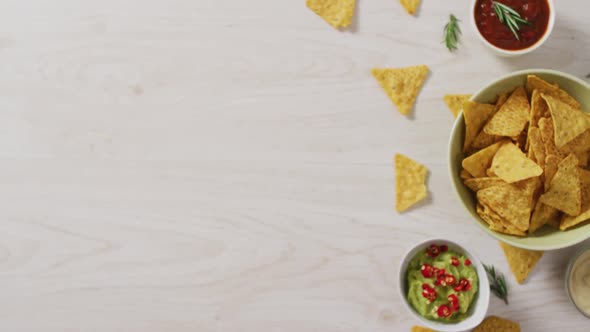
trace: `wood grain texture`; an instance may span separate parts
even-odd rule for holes
[[[441,97],[447,93],[472,93],[503,73],[533,67],[558,69],[583,77],[590,72],[589,11],[580,9],[578,0],[558,0],[558,23],[548,44],[533,54],[519,59],[497,59],[481,45],[468,24],[468,1],[425,1],[417,18],[410,17],[395,0],[360,0],[352,31],[337,32],[304,7],[304,1],[159,0],[89,1],[69,0],[5,0],[0,6],[0,311],[0,331],[142,331],[257,331],[297,332],[408,331],[413,322],[402,307],[396,289],[397,265],[404,251],[418,241],[438,234],[477,248],[482,259],[509,272],[498,243],[477,228],[457,202],[446,171],[446,143],[453,120]],[[489,312],[519,321],[525,331],[588,331],[588,322],[569,304],[563,289],[565,263],[576,247],[546,254],[523,287],[510,278],[511,302],[509,308],[494,298]],[[371,67],[428,64],[432,72],[421,94],[412,120],[398,114],[369,73]],[[431,197],[426,204],[401,216],[394,212],[392,156],[399,151],[430,168],[429,186]],[[463,20],[464,38],[459,52],[450,55],[441,45],[442,27],[451,11]]]

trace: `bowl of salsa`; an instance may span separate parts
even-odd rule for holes
[[[548,38],[552,31],[555,20],[555,13],[553,0],[472,0],[472,20],[473,26],[484,43],[499,55],[506,56],[517,56],[531,52],[543,44]]]

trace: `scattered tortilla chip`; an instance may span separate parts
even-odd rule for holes
[[[529,120],[530,107],[527,95],[525,89],[521,87],[516,89],[500,109],[483,128],[484,132],[490,135],[513,137],[519,136],[526,126]]]
[[[508,183],[512,183],[524,180],[530,178],[540,176],[543,172],[542,168],[531,160],[515,145],[511,143],[506,143],[499,148],[493,159],[491,168],[497,176]]]
[[[466,127],[464,145],[464,152],[467,152],[471,146],[472,143],[490,116],[494,111],[494,105],[488,104],[482,104],[471,101],[466,101],[463,106],[463,113]]]
[[[462,164],[463,168],[476,178],[486,177],[486,170],[492,165],[492,161],[497,152],[504,142],[499,142],[482,150],[481,150],[474,154],[463,160]]]
[[[557,171],[550,183],[549,190],[540,197],[540,201],[572,216],[578,216],[581,212],[581,188],[580,177],[577,165],[579,160],[572,154],[559,163]]]
[[[545,150],[539,128],[534,127],[529,130],[529,134],[528,141],[530,142],[529,151],[531,151],[534,156],[537,163],[543,169],[545,165],[545,157],[546,159]]]
[[[590,219],[590,171],[579,169],[580,180],[582,189],[582,213],[575,217],[568,216],[564,216],[560,224],[560,230],[566,230]]]
[[[553,96],[558,99],[576,109],[580,109],[580,104],[571,96],[566,92],[559,88],[558,84],[551,84],[534,75],[529,75],[527,78],[527,82],[526,87],[528,92],[531,93],[535,90],[537,90],[541,93],[544,93]]]
[[[480,325],[473,330],[473,332],[520,332],[520,326],[518,323],[505,319],[495,316],[490,316],[485,319]]]
[[[425,182],[428,170],[422,165],[400,154],[396,154],[395,157],[396,181],[396,210],[401,213],[425,198],[427,195],[427,190]]]
[[[398,111],[404,115],[408,115],[412,110],[419,92],[420,91],[429,71],[428,67],[423,65],[403,68],[373,68],[372,73],[393,103],[397,107]]]
[[[306,3],[307,7],[317,14],[333,27],[338,29],[347,27],[351,24],[355,9],[355,4],[356,0],[307,0]]]
[[[421,0],[400,0],[400,2],[407,12],[412,15],[415,15],[420,4]]]
[[[500,242],[501,246],[504,251],[506,257],[511,270],[516,279],[519,284],[522,284],[528,276],[544,253],[545,252],[539,251],[532,251],[514,247],[507,244]]]
[[[520,231],[525,232],[528,230],[531,211],[529,197],[515,186],[509,184],[505,184],[484,189],[477,192],[477,199],[482,205],[487,206],[499,215],[504,220],[515,227]]]
[[[572,107],[549,95],[542,94],[542,97],[548,104],[554,124],[554,136],[555,144],[559,149],[590,128],[590,117],[583,112]]]
[[[411,332],[437,332],[435,331],[424,327],[418,326],[413,326]]]
[[[560,211],[556,209],[541,202],[537,202],[531,218],[529,233],[533,233],[544,225],[552,223],[555,224],[556,222],[559,226],[560,215]]]
[[[464,102],[470,99],[472,95],[468,94],[463,94],[465,95],[446,95],[444,96],[444,100],[449,109],[455,118],[457,118],[457,117],[461,111],[462,111]]]
[[[468,179],[464,181],[465,185],[473,191],[476,192],[480,190],[499,185],[505,184],[506,182],[497,177],[485,177],[481,178],[476,178]]]
[[[545,161],[544,175],[545,179],[545,191],[549,191],[550,184],[558,168],[558,164],[560,163],[562,159],[554,155],[547,155]]]

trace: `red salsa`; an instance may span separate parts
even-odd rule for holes
[[[522,18],[530,22],[530,25],[521,25],[518,32],[519,38],[518,40],[511,30],[504,24],[500,22],[493,7],[493,0],[478,0],[474,13],[476,24],[482,36],[489,42],[499,48],[509,50],[518,50],[525,49],[537,43],[544,35],[547,30],[550,14],[549,3],[545,0],[495,0],[498,2],[509,6],[520,14]]]

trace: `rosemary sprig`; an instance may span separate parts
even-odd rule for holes
[[[447,48],[452,52],[457,50],[457,46],[462,32],[459,25],[460,20],[459,20],[451,13],[449,22],[445,25],[444,30],[445,43]]]
[[[507,26],[513,33],[517,40],[520,40],[518,33],[520,29],[521,25],[531,25],[531,22],[524,19],[521,16],[517,11],[510,7],[497,1],[493,1],[492,5],[498,18],[500,22]]]
[[[495,268],[492,266],[483,264],[483,266],[486,271],[490,284],[490,289],[494,295],[501,299],[508,305],[508,290],[504,276],[500,272],[496,272]]]

